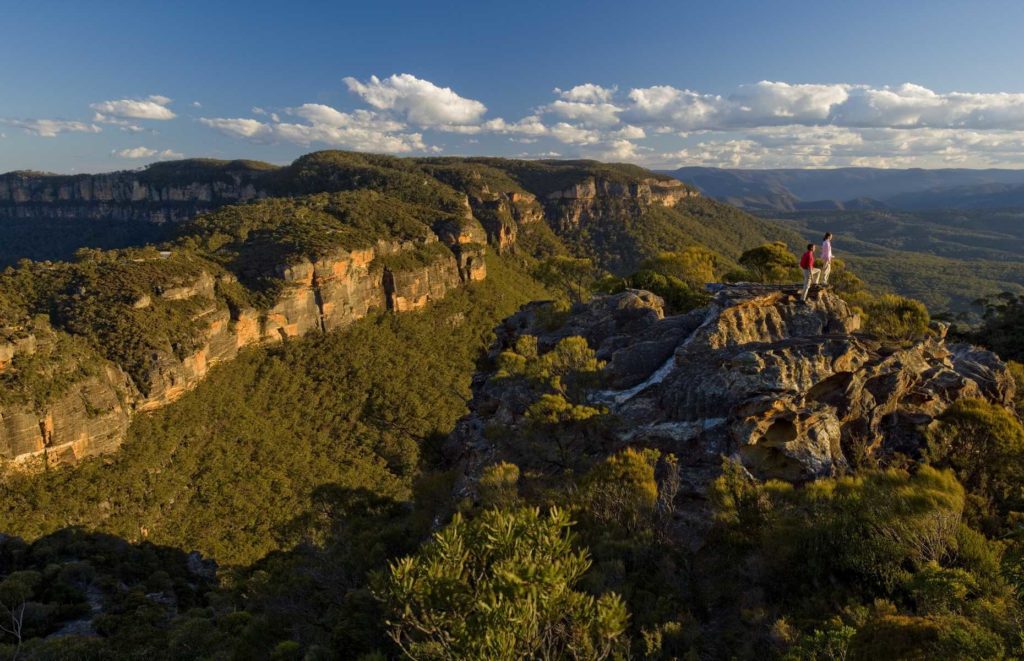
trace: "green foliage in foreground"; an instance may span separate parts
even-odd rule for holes
[[[893,470],[816,482],[799,489],[780,483],[757,484],[735,466],[728,466],[714,489],[719,522],[715,556],[708,556],[703,570],[717,573],[717,579],[709,582],[714,600],[724,607],[735,590],[764,590],[755,602],[744,605],[756,614],[734,611],[736,626],[754,627],[733,642],[746,647],[748,653],[788,650],[788,658],[813,659],[832,653],[831,658],[872,659],[884,649],[884,658],[917,659],[942,651],[944,658],[995,658],[1022,653],[1019,624],[1024,613],[1017,588],[1007,581],[1006,545],[990,540],[961,522],[967,495],[952,473],[921,466],[914,474]]]
[[[602,659],[623,649],[628,616],[620,597],[610,592],[596,598],[574,589],[591,564],[586,552],[574,549],[568,512],[554,508],[543,518],[535,508],[509,511],[487,510],[467,522],[459,515],[415,555],[395,561],[378,589],[389,608],[390,636],[411,659],[469,659],[573,658]]]
[[[225,564],[248,564],[272,550],[291,545],[287,523],[309,509],[311,493],[325,483],[366,489],[401,501],[409,497],[422,452],[443,437],[466,410],[469,381],[479,354],[488,343],[493,325],[528,299],[545,297],[542,288],[498,259],[490,259],[488,278],[418,313],[367,317],[343,332],[305,338],[277,348],[250,350],[231,363],[216,367],[206,381],[175,404],[135,419],[127,442],[116,455],[85,461],[78,468],[28,477],[13,477],[0,485],[0,530],[32,538],[69,525],[88,526],[133,540],[145,538],[158,543],[197,549]]]

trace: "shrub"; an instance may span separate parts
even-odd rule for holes
[[[446,659],[516,659],[525,657],[602,659],[623,648],[628,615],[620,598],[612,593],[596,598],[572,589],[591,565],[585,550],[575,550],[567,512],[554,508],[544,517],[535,508],[510,511],[486,510],[470,522],[458,515],[415,555],[393,562],[387,575],[380,578],[377,593],[390,609],[389,628],[393,639],[405,653],[415,658]]]
[[[852,642],[850,658],[870,660],[877,659],[995,659],[1004,657],[1004,647],[998,636],[981,625],[959,616],[933,616],[917,617],[901,615],[887,615],[872,620],[858,631]]]
[[[516,505],[518,500],[518,484],[520,473],[518,465],[506,462],[500,462],[484,469],[478,485],[480,500],[484,507],[510,507]]]
[[[651,520],[658,502],[658,486],[655,476],[655,466],[661,454],[655,450],[636,450],[629,448],[606,459],[591,470],[582,481],[579,501],[588,514],[603,525],[614,525],[629,530],[636,530]]]
[[[925,457],[932,464],[953,469],[959,479],[972,493],[981,498],[986,507],[991,506],[1001,513],[1017,508],[1024,503],[1024,427],[1007,409],[980,399],[964,399],[956,402],[943,413],[929,430]]]
[[[767,284],[800,282],[801,276],[798,260],[783,242],[773,242],[748,250],[741,255],[738,261],[740,265],[753,281]]]
[[[666,276],[670,276],[683,282],[694,289],[701,289],[706,283],[714,282],[724,260],[720,255],[703,246],[691,246],[677,252],[664,252],[642,262],[640,266],[641,270],[648,270]]]
[[[927,334],[930,318],[927,309],[921,302],[893,294],[885,294],[866,304],[865,309],[867,315],[866,330],[887,339],[905,341],[919,338]]]

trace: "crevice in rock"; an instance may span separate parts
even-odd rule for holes
[[[382,284],[385,296],[385,303],[387,311],[395,311],[396,306],[395,302],[396,286],[394,273],[390,269],[385,267],[382,278]]]
[[[313,292],[315,304],[318,310],[318,327],[321,332],[326,332],[327,328],[323,295],[321,287],[320,279],[314,271],[311,281],[311,287]]]

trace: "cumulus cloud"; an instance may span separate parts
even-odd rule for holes
[[[157,150],[141,146],[139,147],[122,149],[113,151],[114,155],[121,158],[136,159],[151,157],[157,154]]]
[[[571,144],[594,144],[600,141],[602,136],[599,131],[578,126],[564,122],[559,122],[549,128],[549,132],[551,136],[564,143]]]
[[[515,122],[508,122],[502,118],[498,118],[484,122],[481,126],[481,130],[502,134],[517,134],[529,136],[541,136],[546,134],[550,131],[543,123],[539,116],[531,115]]]
[[[231,137],[252,139],[269,137],[272,132],[271,126],[254,119],[248,118],[204,118],[199,119],[200,123]]]
[[[562,99],[569,102],[588,103],[598,104],[610,102],[618,88],[614,87],[608,88],[602,86],[590,83],[585,83],[573,87],[567,90],[562,90],[556,87],[554,91]]]
[[[421,127],[436,127],[450,125],[465,125],[477,123],[487,111],[486,106],[479,101],[462,97],[449,87],[440,87],[429,81],[418,78],[410,74],[396,74],[384,79],[373,76],[365,83],[349,76],[343,79],[350,91],[374,108],[397,113],[411,123]]]
[[[258,142],[284,141],[306,146],[315,143],[357,150],[399,153],[428,150],[420,133],[406,131],[407,125],[367,110],[357,110],[351,113],[345,113],[327,105],[308,103],[287,110],[287,115],[302,121],[283,121],[275,114],[270,114],[270,121],[266,122],[250,118],[200,118],[201,123],[226,135]]]
[[[74,121],[51,119],[7,119],[3,122],[22,129],[27,133],[43,137],[54,137],[62,133],[99,133],[103,130],[95,124],[78,121]]]
[[[568,119],[612,126],[619,119],[635,124],[679,131],[743,129],[752,127],[793,125],[814,126],[825,125],[870,128],[921,128],[1024,129],[1024,94],[1000,93],[938,93],[921,86],[912,84],[881,88],[851,84],[796,84],[772,81],[763,81],[750,85],[742,85],[725,94],[711,94],[664,85],[630,89],[624,96],[614,94],[613,90],[570,92],[591,86],[585,85],[560,94],[561,98],[546,107],[546,111]]]
[[[289,142],[302,145],[318,144],[370,151],[405,152],[439,150],[440,145],[428,145],[422,133],[474,136],[501,135],[514,143],[537,144],[539,154],[561,144],[570,156],[589,156],[666,167],[697,163],[737,167],[826,167],[848,165],[996,166],[1024,164],[1024,94],[937,92],[915,84],[881,87],[847,83],[814,84],[764,81],[713,92],[658,85],[620,89],[588,82],[555,91],[551,100],[517,121],[488,117],[485,104],[408,73],[360,80],[348,76],[343,81],[364,108],[343,111],[317,102],[298,105],[276,114],[254,107],[250,118],[202,118],[200,122],[230,136],[258,142]]]
[[[103,118],[132,119],[165,120],[174,119],[177,115],[167,107],[172,100],[166,96],[158,95],[152,95],[142,99],[126,99],[105,101],[89,105]]]
[[[114,156],[127,159],[142,159],[155,157],[159,160],[178,159],[185,157],[182,153],[167,149],[161,151],[141,146],[139,147],[116,150],[112,152]]]
[[[603,127],[612,126],[619,123],[619,113],[623,112],[622,108],[609,103],[585,103],[560,100],[555,101],[546,108],[547,111],[569,120],[575,120],[592,126]]]

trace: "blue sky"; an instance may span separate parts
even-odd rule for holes
[[[849,165],[944,167],[1024,167],[1024,39],[1024,3],[1007,2],[603,2],[188,2],[5,2],[0,62],[0,170],[99,171],[138,167],[158,159],[199,156],[260,159],[283,163],[314,149],[337,148],[409,154],[487,154],[529,157],[592,157],[664,168],[698,164],[744,167],[825,167]]]

